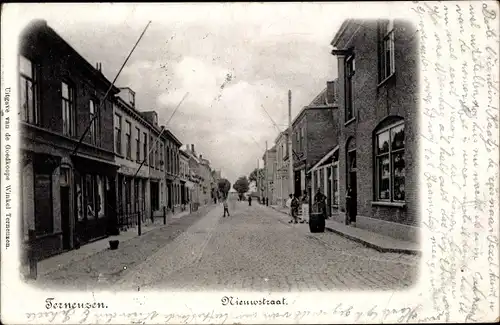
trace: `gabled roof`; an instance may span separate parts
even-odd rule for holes
[[[308,106],[312,106],[327,105],[327,100],[326,96],[327,92],[327,88],[326,88],[320,92],[313,100]]]

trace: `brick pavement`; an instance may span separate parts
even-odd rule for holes
[[[407,288],[413,284],[419,264],[419,257],[390,253],[381,253],[332,233],[311,234],[306,224],[291,225],[287,223],[287,217],[267,207],[237,202],[230,218],[221,218],[222,208],[215,209],[202,220],[188,229],[186,234],[169,243],[162,251],[152,256],[143,264],[131,272],[119,282],[121,289],[135,287],[141,290],[161,289],[200,290],[258,290],[293,291],[365,290],[391,290]]]
[[[59,288],[63,290],[72,290],[76,289],[80,290],[105,289],[125,275],[131,269],[135,266],[141,263],[149,256],[157,251],[176,238],[192,225],[204,217],[206,213],[214,209],[214,205],[213,206],[201,207],[197,212],[187,215],[182,218],[172,220],[168,225],[152,230],[139,237],[135,237],[126,241],[120,243],[119,250],[112,250],[106,249],[67,264],[61,268],[50,271],[45,274],[41,274],[36,281],[29,281],[27,282],[41,288]]]
[[[332,233],[310,233],[307,224],[288,224],[288,217],[265,206],[255,205],[249,206],[244,202],[235,202],[231,207],[231,217],[222,218],[222,207],[219,205],[205,213],[201,211],[196,215],[186,217],[164,229],[153,231],[137,240],[130,240],[117,251],[106,251],[86,260],[75,263],[69,267],[51,274],[43,283],[53,289],[55,284],[64,286],[68,289],[106,289],[121,290],[128,289],[144,291],[153,290],[181,290],[190,291],[223,290],[254,291],[270,290],[277,291],[385,290],[396,290],[410,287],[415,281],[420,259],[416,256],[379,252]]]

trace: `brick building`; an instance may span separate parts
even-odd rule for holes
[[[264,164],[264,178],[262,183],[264,199],[268,199],[270,205],[275,205],[277,199],[275,196],[275,186],[274,181],[276,173],[277,168],[276,153],[276,146],[271,147],[273,148],[267,150],[267,157],[265,152],[262,157]]]
[[[189,179],[190,172],[189,165],[189,155],[183,150],[179,150],[179,157],[180,175],[179,180],[180,178],[181,190],[181,202],[184,210],[186,207],[186,203],[192,200],[192,196],[193,184]]]
[[[200,175],[200,165],[195,148],[194,144],[186,145],[186,147],[183,151],[188,157],[188,164],[190,173],[188,178],[192,185],[191,208],[193,211],[197,210],[200,205],[202,198],[201,194],[202,190],[202,179]]]
[[[38,20],[31,23],[21,34],[19,59],[21,152],[20,183],[21,191],[22,237],[27,242],[30,229],[37,236],[28,243],[34,248],[39,258],[44,258],[78,246],[116,231],[115,197],[115,179],[118,166],[114,162],[113,115],[112,98],[120,90],[112,85],[101,72],[82,57],[44,21]],[[88,126],[88,131],[77,151],[74,150]],[[110,88],[110,96],[103,102],[104,95]],[[94,123],[89,124],[95,115]]]
[[[288,159],[284,158],[288,156],[288,140],[287,131],[282,131],[278,136],[275,141],[276,153],[276,164],[277,162],[275,177],[276,200],[276,204],[284,207],[289,194],[288,166]]]
[[[328,216],[338,214],[339,200],[339,187],[338,146],[338,141],[340,133],[338,114],[338,108],[336,108],[334,112],[334,127],[331,131],[334,135],[334,141],[329,144],[330,150],[308,170],[308,175],[311,180],[311,203],[314,203],[314,196],[318,189],[320,189],[322,193],[326,195],[327,212]],[[327,97],[331,99],[332,105],[333,107],[338,107],[337,101],[338,91],[338,80],[337,80],[327,82]]]
[[[323,90],[311,103],[303,108],[295,118],[292,123],[292,142],[294,173],[294,194],[301,194],[306,190],[311,191],[310,174],[306,172],[335,146],[338,140],[336,132],[338,116],[336,104],[330,96],[329,87],[334,87],[328,83],[328,87]],[[285,156],[285,161],[289,156]]]
[[[417,104],[418,90],[417,47],[416,28],[411,23],[401,20],[370,21],[366,20],[345,20],[331,43],[334,49],[331,53],[337,56],[338,64],[340,128],[339,149],[340,202],[344,210],[346,190],[349,185],[353,189],[356,202],[356,226],[399,238],[416,241],[418,237],[418,218],[417,181],[418,143]]]

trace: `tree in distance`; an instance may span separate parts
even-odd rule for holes
[[[222,194],[224,199],[226,199],[231,187],[231,184],[228,180],[224,178],[223,178],[218,181],[218,189],[221,194]]]
[[[235,190],[239,193],[238,194],[240,200],[244,199],[244,195],[249,189],[249,181],[246,176],[241,176],[235,183],[233,186],[234,190]]]
[[[248,178],[249,181],[252,182],[257,182],[257,176],[259,175],[262,180],[264,177],[264,169],[262,168],[255,168],[250,174]]]

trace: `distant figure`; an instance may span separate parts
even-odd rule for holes
[[[297,197],[299,195],[294,195],[292,198],[291,205],[291,209],[293,221],[293,223],[297,224],[298,222],[298,212],[300,203]]]
[[[357,205],[356,198],[356,194],[350,186],[349,185],[347,190],[346,197],[346,225],[351,225],[352,223],[356,224],[356,203]]]
[[[228,204],[227,199],[226,197],[223,201],[224,213],[223,217],[226,217],[226,212],[228,216],[230,216],[228,208]]]
[[[326,210],[326,196],[322,193],[321,192],[320,188],[318,188],[317,192],[314,198],[316,205],[317,203],[318,210],[322,215],[324,219],[327,219]]]
[[[301,199],[302,209],[302,220],[299,222],[303,223],[306,222],[309,218],[309,199],[307,190],[304,190],[303,195]]]
[[[288,222],[291,223],[293,222],[293,220],[291,205],[293,195],[291,194],[290,193],[289,197],[286,202],[286,207],[288,210],[289,215],[292,217],[292,219]]]
[[[251,206],[252,200],[251,196],[249,194],[248,198],[248,202],[249,206]]]

